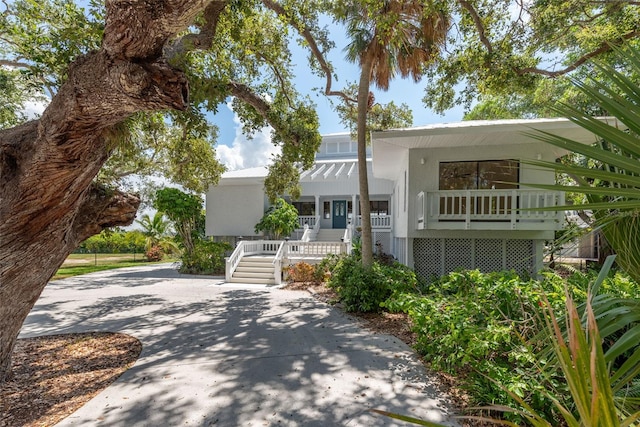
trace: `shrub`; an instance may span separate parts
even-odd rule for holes
[[[328,254],[320,263],[316,264],[314,274],[314,280],[319,283],[327,282],[329,278],[333,273],[337,265],[345,256],[336,254]]]
[[[179,270],[181,273],[192,274],[224,274],[225,270],[225,256],[234,248],[227,242],[216,242],[208,240],[200,240],[195,243],[193,254],[184,253],[181,259],[181,266]]]
[[[474,405],[488,405],[498,401],[504,403],[510,400],[509,392],[527,399],[528,403],[553,420],[552,405],[545,393],[545,386],[560,388],[564,387],[559,377],[549,376],[545,385],[539,383],[534,355],[539,349],[526,345],[526,340],[536,332],[534,314],[538,311],[544,291],[554,307],[564,307],[564,281],[557,276],[550,274],[541,281],[524,280],[512,272],[482,274],[478,270],[454,272],[427,286],[424,296],[413,293],[396,293],[382,305],[393,311],[401,311],[409,314],[415,331],[418,335],[416,349],[435,369],[458,375],[463,381],[475,400]],[[513,420],[520,422],[516,415],[507,415]]]
[[[390,297],[391,293],[417,291],[417,280],[414,272],[408,268],[398,263],[388,266],[374,262],[370,270],[365,269],[357,256],[348,256],[340,260],[333,271],[329,280],[328,285],[336,290],[347,311],[372,312],[377,312],[381,310],[381,303]]]
[[[288,268],[287,272],[288,274],[288,280],[291,282],[315,282],[315,268],[311,265],[305,262],[300,262]]]
[[[146,251],[145,256],[149,262],[155,262],[160,261],[164,258],[164,253],[161,247],[157,245],[151,247]]]

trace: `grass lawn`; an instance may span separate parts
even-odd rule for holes
[[[143,254],[71,254],[65,261],[52,280],[56,280],[93,272],[148,264]]]

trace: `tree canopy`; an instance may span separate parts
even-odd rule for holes
[[[494,101],[509,100],[514,93],[534,94],[537,90],[539,99],[544,99],[545,80],[559,78],[577,71],[586,75],[593,69],[588,60],[595,57],[610,59],[611,46],[628,42],[636,43],[640,32],[640,2],[609,0],[544,0],[529,2],[514,0],[459,0],[445,1],[454,19],[454,24],[440,58],[432,62],[426,74],[425,105],[440,113],[457,104],[464,104],[468,109],[478,96],[487,97]],[[575,95],[568,82],[564,81],[561,85]]]

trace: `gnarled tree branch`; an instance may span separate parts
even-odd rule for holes
[[[561,76],[570,73],[589,60],[611,50],[616,46],[620,45],[625,41],[638,37],[640,34],[640,30],[636,30],[628,33],[613,41],[605,41],[596,49],[580,57],[570,65],[560,70],[553,71],[532,67],[524,68],[516,71],[520,74],[525,74],[529,73],[538,74],[553,78]]]
[[[277,14],[286,18],[305,40],[307,43],[313,55],[318,62],[326,78],[325,91],[325,95],[330,96],[338,96],[348,102],[357,102],[357,100],[349,96],[344,91],[336,91],[332,90],[332,68],[326,60],[315,39],[315,38],[309,29],[290,17],[282,6],[273,0],[263,0],[263,4],[268,8],[272,10]]]

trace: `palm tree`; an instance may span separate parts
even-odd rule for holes
[[[617,256],[616,263],[639,283],[640,278],[640,87],[638,80],[607,64],[596,64],[609,78],[609,84],[592,80],[585,82],[574,82],[577,88],[612,117],[612,121],[604,122],[570,106],[562,106],[557,109],[570,120],[597,136],[601,142],[591,146],[583,144],[543,132],[531,133],[535,138],[583,156],[586,160],[582,165],[537,161],[528,163],[552,169],[570,176],[574,179],[575,185],[537,186],[543,188],[584,194],[586,202],[580,205],[562,206],[557,209],[588,210],[594,212],[595,222],[593,226],[600,229]],[[623,51],[618,52],[627,59],[629,75],[640,76],[640,51],[629,46]]]
[[[346,2],[340,5],[338,11],[338,20],[345,23],[351,42],[347,48],[347,59],[360,65],[361,70],[358,87],[357,108],[357,134],[360,205],[362,220],[362,262],[365,267],[370,267],[373,262],[373,252],[366,156],[367,134],[367,114],[371,104],[370,84],[374,82],[379,89],[388,90],[391,79],[399,72],[402,78],[412,76],[416,82],[421,78],[424,64],[434,59],[445,39],[449,24],[448,16],[444,11],[437,9],[430,3],[414,0],[386,0],[382,2],[366,0]]]
[[[145,250],[148,251],[154,246],[158,246],[162,249],[164,253],[174,253],[178,252],[178,248],[171,238],[170,233],[170,224],[161,212],[156,212],[152,219],[147,213],[142,216],[141,220],[136,221],[143,229],[143,233],[146,237]]]

